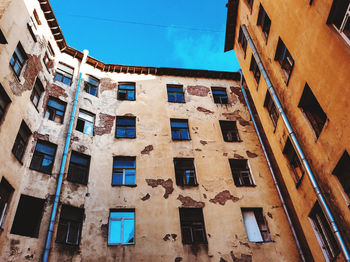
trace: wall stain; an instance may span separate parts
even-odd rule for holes
[[[226,201],[231,200],[234,202],[236,202],[240,199],[230,194],[231,193],[227,190],[224,190],[216,195],[214,199],[210,199],[209,201],[215,204],[218,203],[221,205],[225,205]]]
[[[155,148],[153,148],[153,145],[149,145],[145,147],[141,152],[141,154],[148,154],[149,156],[150,152],[151,151]]]

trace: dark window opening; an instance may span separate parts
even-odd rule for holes
[[[84,91],[94,96],[97,96],[98,92],[99,80],[91,76],[87,76],[87,78],[85,82],[84,83]]]
[[[112,181],[112,185],[134,185],[136,184],[135,180],[136,170],[136,158],[134,157],[117,156],[113,158],[113,168]]]
[[[67,179],[68,181],[86,185],[88,181],[89,170],[90,164],[90,156],[80,153],[73,151],[72,152],[68,170]]]
[[[291,55],[290,53],[281,39],[282,38],[279,38],[275,56],[274,60],[279,62],[286,78],[285,81],[285,82],[287,86],[293,69],[294,64],[294,60]]]
[[[54,80],[61,82],[67,85],[71,85],[72,83],[73,76],[74,70],[73,68],[65,64],[61,63],[59,63],[57,67],[56,72],[54,78]]]
[[[27,55],[22,46],[20,42],[19,42],[10,60],[10,65],[17,77],[19,77],[22,69],[26,60],[28,59]]]
[[[312,92],[309,86],[306,84],[302,95],[299,103],[298,107],[301,108],[311,125],[314,130],[317,137],[319,137],[320,134],[325,124],[327,119],[327,115],[325,113],[322,109],[316,98]]]
[[[271,23],[271,21],[266,12],[260,3],[259,10],[259,11],[257,23],[258,26],[261,26],[262,30],[262,31],[264,34],[267,42],[268,37],[270,29]]]
[[[248,237],[249,242],[270,242],[271,240],[270,234],[267,223],[263,214],[262,208],[243,208],[241,209],[245,226]]]
[[[299,185],[303,177],[304,173],[305,173],[304,168],[301,163],[289,138],[288,138],[285,146],[283,152],[289,161],[290,164],[293,172],[294,174],[294,180],[297,186]]]
[[[188,125],[188,121],[186,120],[175,119],[171,119],[171,127],[172,139],[175,140],[190,140],[189,130]]]
[[[244,52],[244,58],[246,57],[247,41],[247,40],[243,32],[242,27],[240,27],[238,41],[240,44]]]
[[[334,0],[331,8],[329,16],[327,22],[329,24],[333,24],[342,37],[346,40],[346,41],[350,46],[350,1],[348,0]]]
[[[29,237],[38,238],[40,226],[44,208],[45,203],[45,199],[37,198],[25,195],[21,195],[17,208],[17,209],[11,230],[11,234],[21,235]]]
[[[18,161],[22,162],[22,160],[26,147],[28,143],[29,138],[31,134],[31,132],[30,130],[24,121],[22,119],[22,122],[18,133],[15,140],[12,150],[12,152],[17,159]]]
[[[273,101],[271,96],[269,92],[270,91],[267,91],[265,100],[264,105],[266,108],[272,121],[274,127],[276,128],[278,119],[279,118],[279,114],[276,106],[275,105],[274,101]]]
[[[252,56],[251,58],[250,69],[248,70],[252,71],[254,78],[255,79],[257,83],[259,83],[260,77],[261,75],[260,70],[253,55]]]
[[[30,166],[31,169],[38,171],[43,173],[50,174],[52,170],[56,151],[57,146],[56,145],[46,141],[38,140],[36,146]]]
[[[50,55],[54,57],[55,55],[54,50],[53,52],[52,44],[51,46],[50,42],[48,42],[48,50],[50,54]]]
[[[310,213],[309,216],[311,220],[314,227],[315,232],[318,236],[318,240],[322,249],[323,253],[332,261],[334,261],[340,251],[336,241],[329,225],[317,201]]]
[[[7,40],[6,40],[5,36],[0,28],[0,44],[8,44]]]
[[[135,99],[135,83],[119,83],[118,90],[118,100],[127,100],[134,101]]]
[[[11,101],[9,97],[1,84],[0,85],[0,121],[2,120],[5,114],[6,110],[8,106]]]
[[[225,121],[221,120],[219,121],[223,137],[224,141],[227,142],[237,142],[241,141],[239,135],[237,127],[236,121]]]
[[[181,208],[179,209],[180,217],[180,221],[182,237],[182,243],[185,244],[206,244],[207,242],[204,222],[203,213],[201,208]]]
[[[198,184],[197,182],[195,168],[194,163],[194,159],[186,158],[174,158],[174,163],[176,180],[176,184],[180,186],[197,186]]]
[[[254,0],[248,0],[244,1],[246,2],[250,10],[251,11],[252,11]]]
[[[66,103],[58,99],[53,97],[49,97],[49,98],[45,113],[45,118],[61,124],[63,123],[66,105]]]
[[[345,192],[349,197],[350,199],[350,157],[347,151],[345,151],[340,159],[332,173],[337,176],[337,177],[343,188]]]
[[[93,136],[94,125],[95,115],[83,110],[79,110],[78,120],[77,121],[76,130],[77,130],[84,133],[85,134],[89,134],[87,135]]]
[[[211,88],[214,100],[214,103],[219,104],[228,104],[228,97],[226,92],[226,88],[217,87],[213,87]]]
[[[135,138],[136,136],[136,121],[135,117],[117,117],[116,124],[116,138]]]
[[[44,88],[41,82],[38,77],[37,78],[34,85],[31,96],[30,98],[36,108],[38,109],[38,105],[42,94],[44,92]]]
[[[41,22],[38,15],[36,10],[34,8],[33,15],[38,25],[41,25]]]
[[[37,39],[33,31],[31,24],[31,22],[28,22],[27,24],[27,28],[34,42],[37,42]]]
[[[248,162],[246,159],[229,159],[230,167],[234,182],[237,187],[246,186],[255,186],[252,176],[249,169]]]
[[[183,86],[181,85],[172,85],[168,84],[167,86],[168,102],[182,103],[186,102],[184,101],[184,97]]]
[[[71,245],[78,246],[80,242],[82,227],[84,216],[84,208],[78,208],[66,205],[62,205],[60,217],[58,225],[57,233],[56,238],[56,242]]]
[[[14,189],[4,177],[2,177],[0,184],[0,228],[2,228],[4,227],[4,223],[9,205],[11,200],[12,195],[14,191]]]

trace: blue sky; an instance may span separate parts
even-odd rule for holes
[[[101,0],[97,1],[87,0],[51,0],[50,2],[68,44],[79,50],[88,49],[91,56],[104,62],[109,63],[131,65],[168,67],[231,71],[236,71],[240,68],[233,51],[223,53],[224,45],[226,18],[226,0],[179,0],[175,1],[165,0],[135,0],[131,1],[125,0]]]

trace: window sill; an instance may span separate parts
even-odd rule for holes
[[[107,246],[126,246],[135,245],[135,243],[107,243]]]
[[[121,99],[117,98],[118,101],[136,101],[136,99],[130,100],[132,99]]]
[[[176,104],[184,104],[187,102],[183,101],[184,102],[170,101],[168,100],[169,103]]]
[[[71,183],[80,185],[81,186],[87,186],[87,183],[83,183],[79,182],[66,179],[67,181]]]
[[[198,184],[194,185],[177,185],[177,186],[182,188],[183,189],[187,189],[188,187],[188,189],[192,188],[196,188],[200,185]]]
[[[123,187],[121,186],[130,187],[137,187],[137,184],[112,184],[112,187]]]
[[[192,140],[190,139],[173,139],[172,137],[172,141],[175,142],[188,141]]]
[[[136,139],[136,137],[114,137],[119,140],[120,139]]]
[[[29,169],[37,172],[51,176],[52,174],[52,172],[47,173],[33,168],[29,167]]]
[[[249,187],[254,188],[257,186],[255,185],[234,185],[237,187]]]
[[[231,143],[239,143],[243,142],[243,140],[229,141],[225,141],[224,139],[224,142]]]

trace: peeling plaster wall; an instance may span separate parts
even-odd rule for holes
[[[230,261],[299,261],[296,248],[253,126],[239,90],[239,82],[226,80],[184,77],[109,73],[102,72],[86,65],[86,73],[101,79],[98,96],[92,96],[81,89],[68,158],[72,150],[92,156],[87,186],[69,182],[64,178],[58,213],[53,236],[50,261]],[[0,126],[0,178],[5,177],[15,189],[5,220],[4,228],[0,233],[0,261],[40,261],[42,255],[60,164],[77,82],[79,61],[66,54],[60,53],[49,31],[38,1],[12,1],[0,21],[1,28],[6,34],[9,44],[0,48],[0,81],[12,101]],[[10,230],[21,193],[46,200],[38,238],[32,238],[11,234]],[[135,208],[135,245],[121,246],[107,246],[109,210],[114,208]],[[79,247],[71,247],[54,242],[62,203],[86,209]],[[183,245],[180,226],[179,207],[202,207],[208,245]],[[261,207],[266,218],[273,241],[268,243],[248,243],[240,207]],[[136,187],[120,186],[111,186],[113,156],[136,156]],[[54,167],[51,176],[29,169],[37,139],[49,141],[57,145]],[[75,67],[73,83],[69,86],[53,80],[54,70],[47,70],[42,61],[48,39],[56,52],[54,65],[61,61]],[[174,157],[194,157],[198,187],[178,187],[176,183],[173,161]],[[228,158],[247,158],[257,187],[236,187],[233,181]],[[30,139],[23,158],[23,163],[19,163],[10,151],[23,118],[33,133]],[[7,64],[19,40],[34,62],[27,62],[18,80]],[[116,116],[136,116],[136,139],[115,139]],[[63,124],[59,124],[44,118],[48,96],[54,96],[67,103]],[[170,118],[188,119],[191,141],[173,141],[171,137]],[[81,133],[75,129],[79,108],[95,114],[94,137]],[[237,126],[242,142],[228,143],[223,141],[219,120],[237,120]],[[117,82],[136,82],[136,101],[117,101]],[[166,84],[183,84],[186,103],[167,103]],[[43,24],[35,32],[40,40],[35,44],[26,27],[26,22],[35,7]],[[37,108],[29,101],[35,74],[42,81],[45,89]],[[230,105],[215,105],[210,88],[213,86],[226,88]],[[15,19],[13,14],[19,10],[29,10],[26,14]]]

